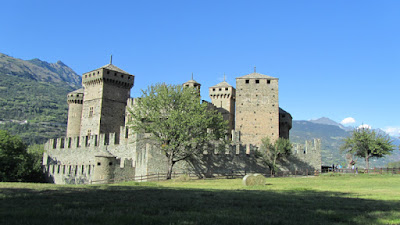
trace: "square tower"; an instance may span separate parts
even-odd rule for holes
[[[212,103],[222,115],[224,119],[228,121],[228,132],[230,135],[231,131],[235,128],[235,118],[234,120],[235,112],[235,100],[236,92],[235,88],[225,81],[222,82],[209,88],[209,95],[212,102]]]
[[[101,133],[120,133],[120,127],[125,125],[125,112],[128,98],[130,97],[130,90],[134,84],[134,76],[111,64],[109,64],[97,69],[89,72],[82,75],[82,83],[84,87],[84,92],[82,114],[80,136],[93,135],[98,135]]]
[[[272,77],[254,72],[244,76],[236,78],[236,115],[235,130],[240,132],[240,139],[243,144],[251,144],[260,146],[262,138],[269,137],[272,142],[273,142],[279,138],[279,111],[278,88],[278,78]]]

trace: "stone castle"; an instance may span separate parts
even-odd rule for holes
[[[45,145],[45,152],[43,158],[44,169],[49,181],[59,184],[72,183],[93,183],[100,182],[105,183],[121,180],[133,179],[159,173],[167,173],[166,157],[147,137],[151,134],[131,132],[127,124],[129,117],[128,109],[134,106],[136,100],[130,97],[130,91],[134,84],[135,76],[128,73],[110,63],[98,69],[89,72],[82,75],[82,82],[83,88],[68,94],[67,99],[69,107],[66,137],[49,140]],[[228,121],[232,141],[230,145],[219,146],[215,144],[204,150],[202,156],[185,162],[178,162],[174,167],[174,172],[194,172],[205,176],[222,175],[240,171],[265,173],[269,170],[259,163],[255,156],[254,152],[260,146],[262,138],[268,137],[273,141],[280,137],[289,138],[289,131],[292,126],[292,119],[291,115],[279,107],[278,94],[278,79],[255,72],[250,74],[236,78],[236,89],[225,81],[209,88],[210,104],[221,113],[224,119]],[[291,156],[280,163],[283,170],[320,170],[321,162],[320,141],[316,140],[303,145],[296,145]],[[184,86],[196,88],[200,91],[200,84],[191,78]]]

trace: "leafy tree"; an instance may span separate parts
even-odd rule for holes
[[[6,131],[0,129],[0,181],[22,181],[24,177],[28,174],[27,167],[27,163],[28,155],[26,151],[26,146],[18,136],[11,135]]]
[[[227,123],[223,119],[222,115],[218,113],[214,110],[205,102],[200,103],[198,91],[193,88],[176,85],[156,84],[158,85],[151,86],[146,90],[142,90],[142,95],[130,112],[132,119],[129,125],[137,132],[144,132],[152,134],[151,137],[167,157],[168,171],[166,179],[171,179],[173,167],[176,162],[188,159],[196,154],[202,153],[205,146],[213,140],[220,140],[224,139],[227,129]]]
[[[35,144],[33,145],[28,146],[27,150],[28,158],[28,166],[29,172],[26,178],[25,177],[26,181],[35,182],[44,182],[45,180],[44,174],[42,170],[42,164],[44,149],[44,145]]]
[[[289,156],[291,153],[292,148],[292,144],[289,139],[281,138],[277,139],[274,143],[271,143],[271,140],[267,137],[266,137],[262,139],[262,144],[260,149],[257,154],[258,156],[264,164],[270,168],[272,176],[273,175],[274,175],[278,168],[277,167],[277,160]]]
[[[383,135],[385,134],[378,133],[371,129],[365,128],[359,128],[354,130],[350,136],[344,139],[343,145],[341,146],[341,150],[354,155],[358,157],[364,158],[366,163],[366,168],[369,169],[369,158],[379,158],[391,154],[395,147],[392,142],[388,135]]]

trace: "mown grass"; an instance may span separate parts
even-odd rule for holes
[[[194,180],[181,182],[171,181],[141,183],[131,182],[109,185],[75,186],[65,185],[15,183],[0,183],[0,224],[151,224],[356,224],[400,224],[400,175],[352,175],[336,176],[325,175],[317,177],[277,178],[268,178],[265,186],[243,187],[241,179]]]

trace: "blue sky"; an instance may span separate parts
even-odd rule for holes
[[[255,65],[259,73],[279,78],[280,88],[280,106],[292,114],[294,120],[308,120],[325,116],[339,122],[351,116],[356,122],[347,125],[356,126],[365,124],[390,131],[396,136],[400,136],[399,102],[400,68],[400,1],[339,0],[335,1],[206,1],[117,1],[45,1],[26,1],[2,1],[0,20],[0,52],[17,58],[26,59],[38,58],[50,62],[62,61],[80,74],[107,64],[112,53],[113,64],[135,75],[136,82],[132,92],[133,97],[140,96],[140,90],[157,82],[182,83],[190,79],[193,71],[195,80],[202,84],[202,97],[208,101],[208,88],[222,81],[224,72],[229,83],[235,86],[235,78],[252,72]]]

